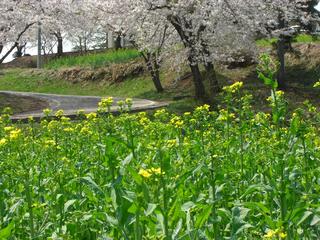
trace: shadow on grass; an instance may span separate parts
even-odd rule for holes
[[[299,65],[286,66],[287,74],[287,79],[289,87],[291,85],[309,89],[313,86],[315,82],[317,82],[320,78],[320,66],[311,67],[307,67],[303,64],[299,64]]]

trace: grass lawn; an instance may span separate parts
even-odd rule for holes
[[[123,63],[139,57],[140,55],[138,51],[134,49],[121,49],[117,51],[109,50],[105,52],[88,54],[80,56],[69,56],[56,59],[49,61],[45,66],[46,68],[51,69],[56,69],[61,68],[78,66],[87,67],[91,67],[96,68],[116,63]]]
[[[302,34],[300,34],[296,36],[293,41],[295,43],[315,43],[320,42],[320,37],[316,35]],[[275,43],[276,43],[277,39],[275,38],[272,38],[268,39],[261,39],[256,41],[256,42],[259,47],[268,47]]]

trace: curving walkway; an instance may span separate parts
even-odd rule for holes
[[[76,118],[78,110],[83,110],[85,113],[96,112],[98,104],[101,101],[102,97],[90,96],[61,95],[55,94],[47,94],[28,92],[1,91],[0,93],[4,93],[19,96],[29,96],[35,98],[39,98],[42,100],[47,101],[50,107],[49,108],[53,110],[52,117],[57,110],[63,110],[65,116],[72,118]],[[163,102],[157,102],[149,100],[141,99],[133,99],[132,112],[142,111],[155,109],[167,106],[167,103]],[[15,114],[10,118],[14,121],[26,121],[31,115],[35,120],[39,119],[44,118],[43,109],[38,109],[40,110]],[[119,113],[117,103],[117,101],[126,99],[114,97],[114,104],[111,108],[111,112],[115,113],[115,114]]]

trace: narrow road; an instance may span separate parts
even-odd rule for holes
[[[28,92],[1,91],[0,91],[0,93],[12,94],[18,97],[21,96],[29,96],[34,98],[38,98],[42,100],[47,101],[50,107],[48,108],[52,109],[52,116],[54,116],[55,112],[59,110],[63,110],[65,115],[69,117],[76,117],[79,110],[83,110],[85,113],[96,112],[98,104],[101,101],[102,97],[90,96],[61,95],[53,94],[47,94]],[[142,99],[133,99],[132,112],[142,111],[155,109],[167,106],[167,103],[162,102],[158,102]],[[44,117],[43,109],[39,109],[39,110],[27,112],[19,113],[12,116],[12,120],[16,121],[23,120],[27,120],[31,116],[36,119],[40,119]],[[118,113],[118,107],[117,102],[126,99],[114,97],[114,103],[111,108],[111,112]]]

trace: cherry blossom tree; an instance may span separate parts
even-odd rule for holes
[[[111,30],[116,33],[117,39],[118,41],[120,36],[125,37],[141,54],[146,64],[147,69],[150,74],[155,87],[158,92],[162,92],[164,90],[160,80],[160,69],[162,62],[164,53],[173,45],[177,43],[177,36],[173,28],[168,24],[167,19],[152,12],[147,10],[148,4],[143,0],[136,1],[132,0],[118,2],[116,1],[93,1],[91,7],[100,19],[100,26],[104,26],[106,30]]]
[[[259,0],[255,1],[245,1],[245,4],[239,5],[234,10],[235,14],[247,17],[245,22],[252,26],[252,31],[258,33],[259,36],[268,37],[273,37],[277,38],[277,53],[280,64],[278,75],[278,83],[280,88],[285,88],[285,54],[292,39],[303,30],[310,33],[315,22],[319,21],[319,13],[315,10],[315,6],[318,4],[319,0]],[[248,9],[253,10],[248,13]]]
[[[20,0],[9,0],[5,1],[0,1],[0,10],[1,14],[0,23],[0,63],[2,63],[12,52],[15,48],[19,47],[20,43],[24,42],[23,38],[26,32],[35,24],[37,20],[33,13],[31,14],[34,3],[32,0],[28,0],[24,1]],[[3,52],[5,48],[9,43],[10,45],[7,50]]]

